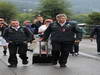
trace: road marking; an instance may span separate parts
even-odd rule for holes
[[[87,57],[92,58],[98,60],[100,60],[100,57],[99,57],[92,55],[86,53],[80,52],[78,53],[80,54]]]

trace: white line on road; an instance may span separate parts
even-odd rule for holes
[[[100,57],[99,57],[92,55],[86,53],[80,52],[78,53],[80,54],[87,57],[92,58],[98,60],[100,60]]]

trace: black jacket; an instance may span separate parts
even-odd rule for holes
[[[4,30],[9,26],[5,25],[2,27],[0,27],[1,35],[0,36],[4,36],[3,35]]]
[[[20,27],[17,31],[11,27],[9,27],[5,29],[3,35],[3,36],[8,43],[9,41],[16,42],[22,42],[27,41],[28,42],[32,41],[32,34],[28,29],[24,27]]]
[[[76,23],[70,22],[66,22],[64,26],[61,26],[58,22],[54,22],[53,24],[52,22],[44,33],[43,37],[45,41],[46,40],[47,40],[50,34],[51,34],[51,41],[60,41],[58,42],[68,41],[81,40],[82,36],[81,38],[81,34],[80,31]],[[76,38],[74,37],[76,34]]]
[[[38,31],[39,27],[44,23],[42,23],[39,21],[35,22],[37,23],[31,25],[32,28],[34,28],[34,34],[38,34]]]
[[[98,26],[95,26],[90,35],[91,38],[95,37],[93,36],[95,35],[97,39],[100,39],[100,25],[96,25]]]

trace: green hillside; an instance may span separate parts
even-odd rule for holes
[[[89,0],[91,1],[87,0],[69,0],[72,5],[72,10],[76,13],[85,13],[95,11],[100,11],[100,0]],[[38,8],[39,0],[0,0],[1,1],[6,1],[14,3],[21,11],[31,11],[33,8],[33,12],[36,8],[37,6]]]

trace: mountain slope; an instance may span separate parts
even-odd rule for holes
[[[70,0],[73,7],[72,8],[75,12],[80,13],[84,13],[88,12],[97,11],[98,12],[99,11],[100,13],[100,0]]]
[[[72,6],[72,9],[75,13],[87,13],[87,12],[91,12],[91,11],[100,11],[100,0],[69,0]],[[25,11],[29,9],[33,9],[34,10],[36,7],[38,7],[38,4],[39,4],[39,0],[2,0],[2,1],[9,1],[15,4],[15,5],[17,5],[18,8],[20,8],[22,11]],[[25,9],[27,9],[25,10]],[[66,0],[65,0],[66,1]]]

